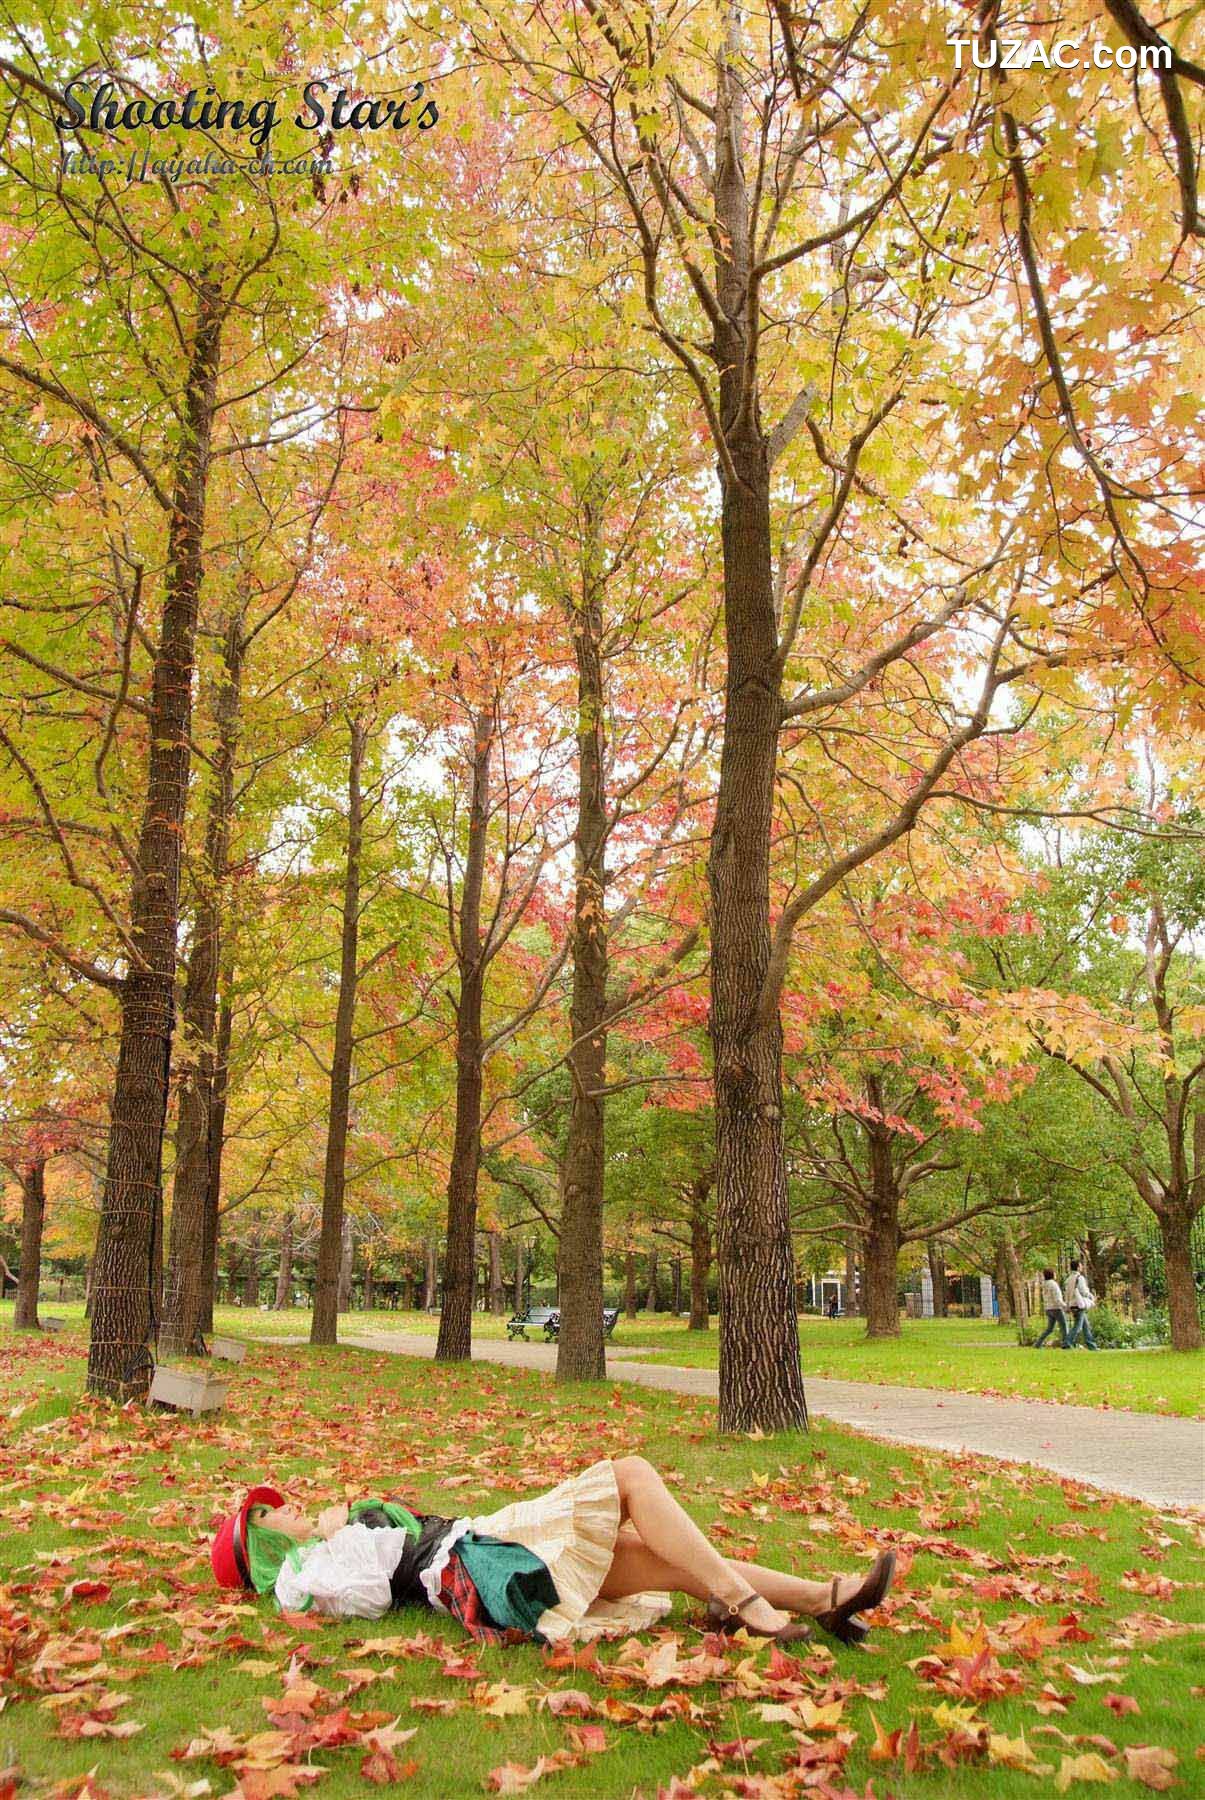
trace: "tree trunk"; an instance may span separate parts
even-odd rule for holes
[[[84,1290],[84,1316],[86,1321],[91,1318],[92,1304],[93,1269],[93,1259],[89,1258],[86,1264]]]
[[[937,1237],[930,1237],[927,1242],[927,1255],[933,1291],[934,1317],[946,1318],[948,1314],[948,1293],[944,1249]]]
[[[223,1157],[232,1029],[232,1009],[228,993],[222,996],[219,1009],[216,1051],[209,1122],[209,1150],[207,1164],[207,1188],[204,1219],[200,1321],[201,1332],[212,1333],[220,1226]]]
[[[246,1308],[255,1309],[258,1305],[260,1268],[259,1264],[260,1252],[260,1234],[257,1230],[247,1247],[242,1286],[242,1305]]]
[[[1015,1305],[1005,1241],[1001,1240],[996,1243],[994,1259],[994,1278],[999,1301],[999,1316],[1002,1323],[1012,1322],[1015,1315]]]
[[[344,1314],[352,1308],[353,1298],[354,1262],[355,1241],[350,1217],[344,1214],[342,1221],[339,1267],[337,1289],[337,1311]]]
[[[42,1241],[45,1210],[45,1174],[46,1160],[43,1156],[19,1172],[22,1200],[20,1269],[14,1307],[14,1329],[40,1330],[38,1310],[41,1270]]]
[[[340,978],[330,1076],[328,1124],[324,1171],[323,1199],[310,1344],[336,1344],[340,1274],[343,1252],[344,1203],[358,973],[358,950],[363,823],[362,775],[367,729],[358,718],[349,718],[348,809],[348,834],[342,905]]]
[[[517,1236],[515,1242],[515,1261],[513,1291],[513,1311],[517,1315],[524,1310],[524,1291],[526,1248],[525,1240],[521,1236]]]
[[[637,1276],[635,1251],[630,1248],[625,1251],[625,1294],[624,1303],[625,1317],[629,1320],[634,1320],[637,1315]]]
[[[475,1268],[477,1193],[481,1151],[481,1113],[483,1082],[482,1011],[486,948],[481,919],[489,816],[489,779],[494,719],[484,711],[475,718],[466,860],[455,947],[461,983],[456,1008],[456,1109],[448,1189],[443,1303],[436,1348],[437,1361],[465,1360],[471,1356],[472,1308]]]
[[[501,1315],[505,1308],[502,1256],[501,1233],[495,1228],[488,1233],[489,1257],[489,1287],[488,1302],[490,1312],[495,1315]]]
[[[1086,1265],[1086,1273],[1090,1289],[1098,1301],[1104,1301],[1109,1287],[1109,1265],[1098,1233],[1093,1230],[1087,1230],[1084,1235],[1084,1253]]]
[[[603,624],[600,585],[588,565],[580,603],[574,608],[572,637],[578,678],[576,733],[578,790],[575,829],[575,898],[572,931],[573,973],[568,1061],[571,1084],[570,1112],[563,1166],[562,1221],[558,1252],[561,1317],[557,1357],[557,1380],[603,1379],[606,1371],[602,1315],[603,1299],[604,1111],[608,960],[606,904],[608,822],[605,789],[605,702],[602,653]],[[584,507],[588,537],[585,547],[587,558],[599,548],[589,504]]]
[[[1168,1200],[1157,1214],[1165,1269],[1171,1348],[1183,1351],[1199,1349],[1203,1343],[1192,1257],[1191,1242],[1192,1212],[1186,1204]]]
[[[682,1259],[680,1255],[675,1253],[671,1260],[671,1301],[673,1314],[676,1318],[682,1312]]]
[[[693,1183],[690,1226],[691,1230],[691,1257],[689,1329],[695,1331],[709,1330],[709,1283],[712,1255],[711,1232],[706,1210],[706,1198],[713,1178],[709,1175],[705,1178],[707,1185],[700,1192],[700,1180]]]
[[[646,1296],[646,1309],[655,1315],[659,1310],[659,1252],[655,1249],[651,1249],[648,1258],[648,1280]]]
[[[1029,1316],[1029,1309],[1026,1285],[1020,1262],[1010,1231],[1006,1229],[1003,1240],[1008,1274],[1008,1283],[1012,1299],[1012,1307],[1015,1318],[1020,1325],[1025,1325]]]
[[[726,654],[724,735],[708,867],[711,950],[711,1015],[715,1100],[718,1259],[720,1280],[719,1425],[721,1431],[777,1430],[807,1426],[807,1410],[801,1370],[783,1133],[781,1017],[777,1001],[763,992],[771,963],[770,850],[782,698],[770,514],[770,460],[757,399],[758,372],[752,334],[750,202],[745,183],[741,75],[722,61],[717,82],[714,263],[719,312],[709,350],[719,375],[719,428],[727,454],[719,460]]]
[[[277,1280],[273,1306],[274,1310],[285,1310],[292,1305],[294,1246],[294,1220],[291,1214],[284,1219],[280,1248]]]
[[[425,1310],[430,1311],[436,1307],[438,1299],[438,1245],[435,1237],[428,1237],[425,1241],[425,1254],[423,1299],[422,1303]]]
[[[215,706],[218,737],[202,867],[199,879],[182,1013],[182,1046],[177,1083],[176,1163],[173,1185],[169,1254],[160,1342],[163,1351],[177,1355],[203,1353],[202,1325],[206,1219],[210,1182],[222,900],[234,800],[234,781],[244,644],[240,617],[228,620],[224,643],[224,671]]]
[[[851,1230],[845,1236],[845,1273],[844,1288],[845,1294],[844,1309],[847,1316],[859,1316],[862,1310],[861,1296],[859,1290],[857,1247],[857,1233]]]
[[[130,935],[135,952],[120,985],[120,1035],[111,1107],[107,1165],[97,1241],[87,1384],[89,1392],[121,1401],[145,1398],[153,1365],[156,1235],[162,1220],[162,1144],[168,1097],[176,968],[181,853],[187,804],[196,623],[202,571],[206,492],[220,346],[221,318],[216,290],[203,281],[188,374],[182,396],[182,424],[169,523],[162,627],[154,661],[147,733],[146,790],[130,909]]]

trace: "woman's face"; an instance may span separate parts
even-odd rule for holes
[[[306,1541],[316,1535],[314,1524],[308,1517],[287,1502],[278,1508],[256,1508],[252,1516],[256,1522],[268,1529],[280,1532],[298,1541]]]

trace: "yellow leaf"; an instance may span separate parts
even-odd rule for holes
[[[1055,1780],[1056,1790],[1064,1793],[1073,1781],[1111,1783],[1118,1779],[1117,1771],[1109,1765],[1098,1752],[1089,1752],[1073,1757],[1063,1756]]]

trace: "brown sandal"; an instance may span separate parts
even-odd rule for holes
[[[811,1639],[811,1626],[804,1621],[793,1621],[776,1632],[763,1631],[746,1620],[742,1614],[751,1601],[761,1597],[752,1591],[747,1598],[733,1607],[717,1598],[710,1599],[706,1616],[709,1628],[723,1635],[731,1635],[743,1628],[751,1637],[765,1638],[779,1645],[807,1642]]]
[[[863,1610],[869,1610],[879,1605],[889,1590],[894,1576],[896,1557],[894,1549],[880,1553],[868,1574],[854,1594],[845,1602],[838,1604],[837,1599],[841,1577],[835,1576],[832,1583],[829,1609],[815,1616],[815,1621],[825,1632],[847,1645],[861,1644],[867,1638],[869,1628],[855,1615]]]

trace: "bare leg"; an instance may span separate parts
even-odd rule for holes
[[[667,1561],[648,1548],[630,1527],[620,1532],[611,1568],[601,1590],[603,1598],[616,1599],[640,1592],[666,1590],[682,1592],[706,1600],[716,1591],[691,1570]],[[757,1565],[728,1561],[728,1569],[746,1592],[752,1588],[773,1607],[800,1614],[813,1616],[830,1606],[831,1582],[812,1582]],[[842,1577],[837,1597],[842,1601],[856,1589],[861,1577]]]
[[[717,1552],[668,1490],[658,1472],[642,1456],[615,1459],[614,1468],[624,1517],[632,1522],[643,1544],[664,1567],[678,1571],[683,1578],[672,1585],[701,1598],[715,1597],[731,1606],[751,1601],[745,1610],[750,1623],[760,1630],[774,1632],[789,1622],[786,1614],[761,1598],[754,1584]],[[645,1581],[627,1593],[658,1584]],[[618,1597],[604,1584],[603,1597]]]

